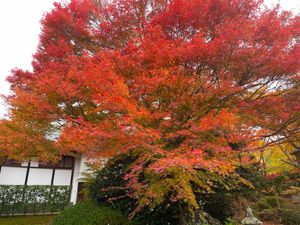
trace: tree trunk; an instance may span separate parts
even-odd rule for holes
[[[182,207],[180,202],[178,203],[179,209],[179,225],[185,225],[184,214]]]

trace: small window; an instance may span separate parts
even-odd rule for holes
[[[39,161],[35,158],[36,159],[31,159],[30,163],[30,167],[39,167]]]
[[[28,163],[30,162],[27,161],[23,161],[21,164],[22,167],[28,167]]]
[[[73,157],[65,157],[64,160],[64,168],[72,168],[73,166]]]
[[[60,161],[56,163],[48,162],[41,162],[39,163],[39,167],[44,168],[57,168],[68,169],[72,169],[73,167],[73,157],[66,156],[68,157],[63,157]]]
[[[2,166],[18,167],[21,167],[21,162],[18,161],[13,159],[5,158],[4,158],[1,163]]]
[[[55,168],[55,164],[51,162],[39,162],[39,167],[42,168]]]

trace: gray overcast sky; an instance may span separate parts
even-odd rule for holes
[[[51,9],[55,0],[2,0],[0,3],[0,26],[1,30],[0,43],[0,94],[7,94],[9,91],[9,86],[5,81],[5,77],[9,74],[10,70],[16,67],[31,70],[31,63],[32,55],[36,50],[38,42],[38,36],[40,32],[40,20],[43,14]],[[299,12],[300,8],[300,0],[280,0],[281,3],[284,9],[292,9]],[[0,118],[3,117],[6,111],[4,104],[0,101]],[[267,5],[277,4],[278,0],[264,0]]]

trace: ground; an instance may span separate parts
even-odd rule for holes
[[[51,223],[54,217],[53,215],[45,216],[24,216],[6,217],[0,217],[0,224],[3,225],[51,225]]]

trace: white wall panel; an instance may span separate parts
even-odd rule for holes
[[[56,169],[55,172],[54,180],[53,184],[56,185],[70,185],[72,172],[71,170],[66,170]]]
[[[77,157],[75,160],[74,168],[74,172],[73,179],[71,195],[71,200],[70,198],[71,203],[75,204],[77,200],[78,184],[79,176],[80,172],[81,158],[82,157]]]
[[[31,168],[30,168],[28,180],[28,185],[49,185],[51,184],[52,174],[53,170],[51,169],[32,168]]]
[[[0,178],[0,184],[3,185],[24,185],[25,181],[27,168],[11,167],[7,167],[3,166],[1,169]]]

